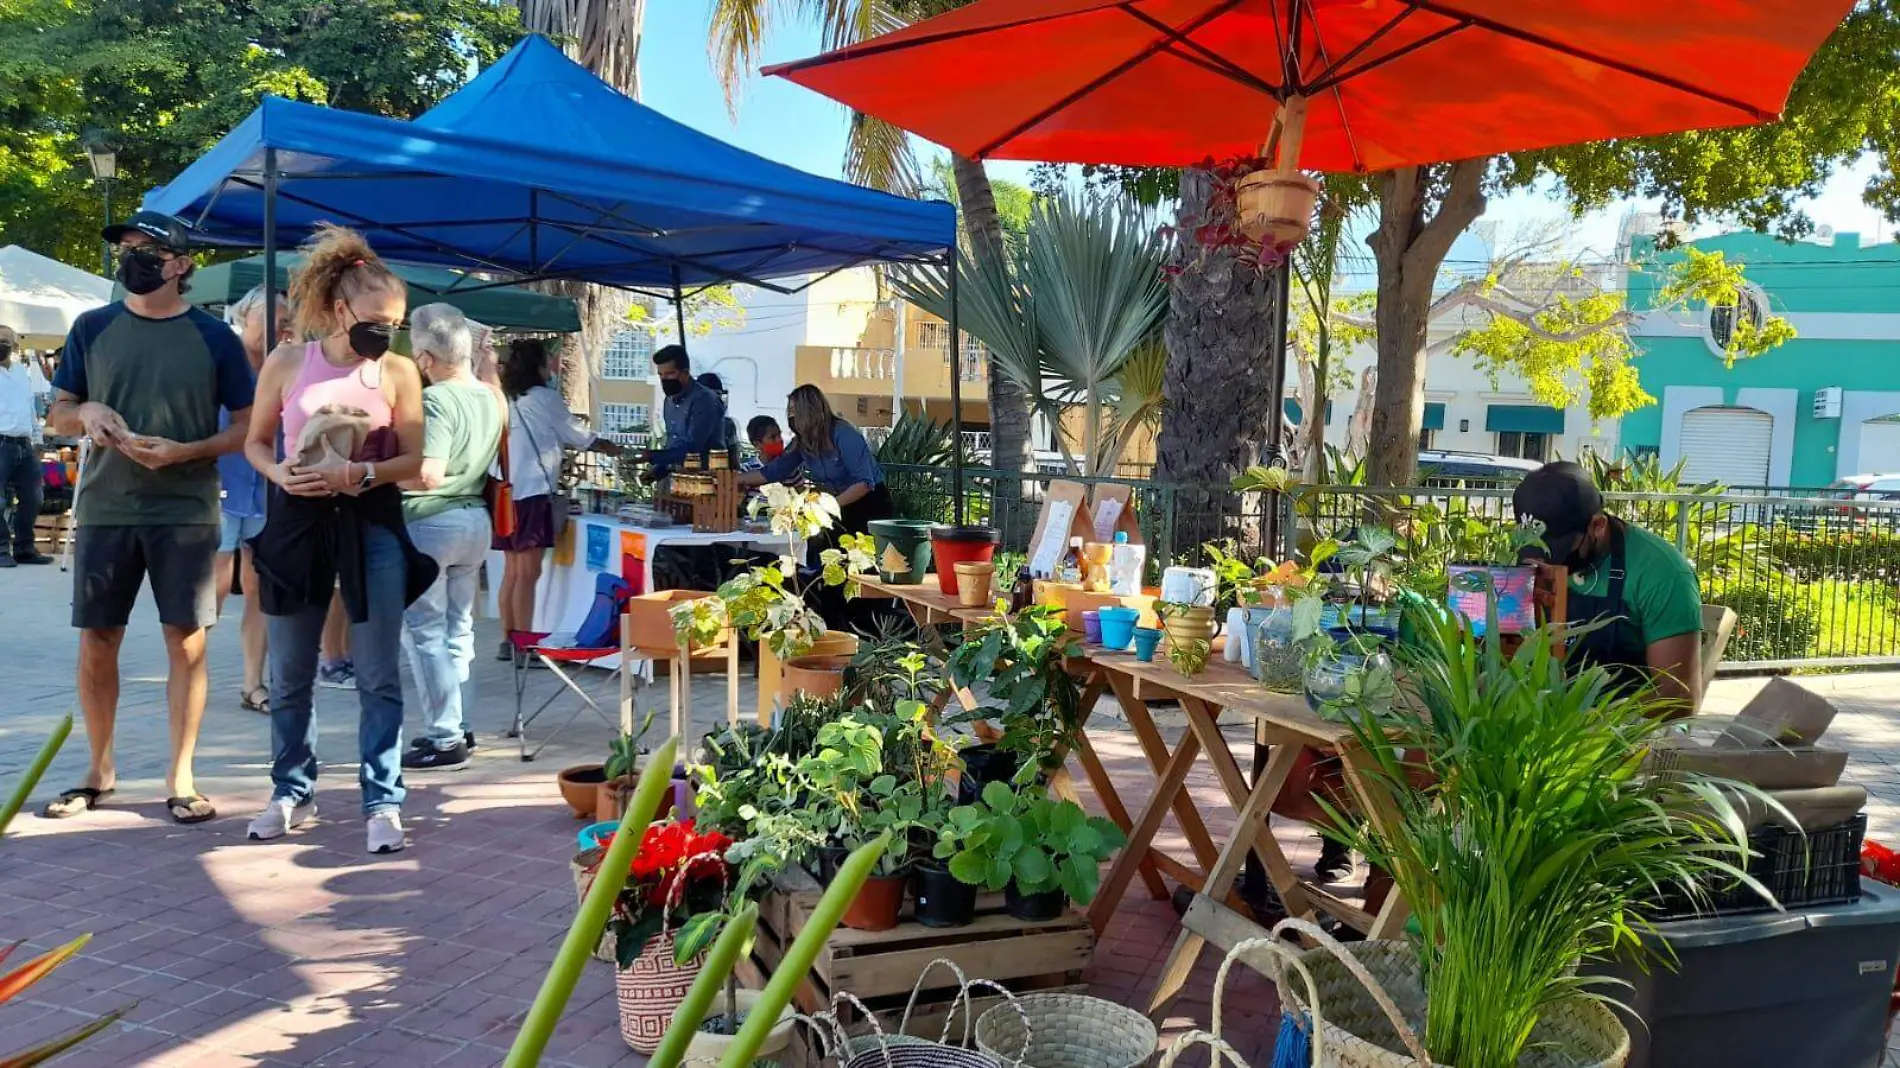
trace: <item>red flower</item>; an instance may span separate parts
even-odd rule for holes
[[[728,869],[722,857],[733,842],[718,832],[696,834],[693,820],[649,825],[630,867],[630,889],[643,888],[647,905],[662,907],[672,898],[677,908],[677,897],[684,896],[685,886],[674,894],[674,884],[683,875],[689,882],[712,879],[724,884]]]

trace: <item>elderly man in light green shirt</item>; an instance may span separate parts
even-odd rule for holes
[[[476,325],[450,304],[433,304],[416,309],[411,316],[411,342],[418,368],[425,375],[423,465],[417,479],[403,484],[405,521],[413,544],[436,561],[441,571],[432,588],[405,611],[404,641],[422,702],[426,730],[401,760],[406,771],[448,770],[465,766],[474,739],[464,724],[461,688],[473,659],[473,615],[481,569],[491,542],[491,522],[483,500],[484,484],[496,457],[506,420],[506,402],[493,380],[492,359],[481,360],[490,382],[478,376],[474,357]]]

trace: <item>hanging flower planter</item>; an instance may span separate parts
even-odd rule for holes
[[[1270,248],[1287,249],[1297,245],[1308,235],[1320,188],[1318,181],[1301,173],[1270,170],[1252,172],[1235,181],[1235,204],[1238,228],[1248,237]]]

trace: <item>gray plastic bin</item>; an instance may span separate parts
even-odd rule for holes
[[[1675,969],[1653,961],[1647,974],[1632,964],[1586,969],[1630,982],[1634,990],[1616,987],[1605,992],[1633,1007],[1643,1023],[1622,1015],[1633,1041],[1629,1068],[1874,1068],[1881,1063],[1888,1010],[1900,948],[1900,890],[1864,880],[1860,902],[1773,913],[1661,923],[1658,932],[1678,957]]]

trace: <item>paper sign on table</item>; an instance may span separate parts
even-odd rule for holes
[[[586,524],[585,568],[591,572],[598,572],[606,569],[610,548],[610,530],[604,524]]]

